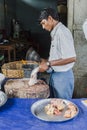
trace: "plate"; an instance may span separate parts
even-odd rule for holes
[[[7,96],[4,92],[0,91],[0,107],[4,105],[5,104],[7,100]]]
[[[45,111],[45,106],[49,104],[51,102],[52,98],[48,98],[50,99],[42,99],[34,103],[31,107],[31,111],[34,116],[39,119],[44,121],[55,122],[61,122],[70,120],[74,118],[78,115],[79,111],[79,107],[78,109],[77,105],[70,101],[64,99],[60,99],[64,101],[63,102],[65,105],[64,109],[61,113],[60,115],[47,115]],[[73,117],[69,118],[65,118],[64,115],[65,112],[68,108],[68,106],[67,106],[69,103],[75,106],[76,110],[76,113]]]
[[[87,105],[87,100],[83,100],[81,101],[86,107]]]

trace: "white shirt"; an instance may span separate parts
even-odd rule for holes
[[[86,39],[87,41],[87,20],[86,18],[85,23],[84,21],[82,28],[83,26],[83,31]]]
[[[74,57],[76,57],[76,53],[75,52],[73,38],[71,33],[69,29],[66,27],[60,22],[59,22],[52,31],[51,34],[51,39],[52,37],[51,42],[51,44],[49,57],[49,61],[61,59],[61,58],[64,59]],[[65,64],[67,65],[56,66],[52,66],[53,70],[57,72],[67,71],[73,67],[74,65],[74,61],[73,63]]]

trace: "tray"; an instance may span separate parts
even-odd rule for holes
[[[79,109],[76,104],[75,104],[70,101],[63,99],[62,99],[66,106],[62,112],[61,115],[55,116],[56,115],[51,115],[51,116],[46,114],[45,109],[44,111],[44,107],[48,104],[49,104],[52,99],[50,98],[48,99],[42,99],[34,103],[31,107],[31,111],[34,116],[39,119],[44,121],[55,122],[62,122],[70,120],[74,118],[78,115],[79,111]],[[64,115],[66,108],[67,110],[67,104],[69,103],[73,104],[76,108],[77,111],[74,117],[68,118],[66,118],[62,115]]]

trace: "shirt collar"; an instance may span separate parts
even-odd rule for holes
[[[54,36],[56,32],[60,25],[61,27],[62,23],[60,21],[53,29],[51,32],[51,37],[55,37]]]

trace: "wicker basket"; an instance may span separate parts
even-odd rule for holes
[[[6,63],[2,65],[1,69],[3,74],[8,78],[23,78],[24,76],[24,71],[22,67],[24,64],[37,64],[38,66],[38,63],[34,61],[27,61],[21,60],[23,61],[18,61]]]

